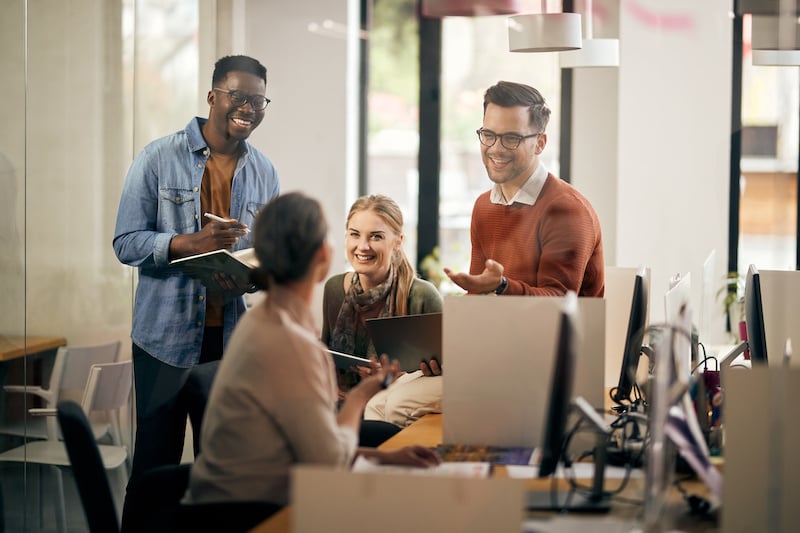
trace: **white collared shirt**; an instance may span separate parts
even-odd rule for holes
[[[528,205],[534,205],[542,189],[547,177],[548,172],[543,163],[539,162],[533,173],[523,184],[511,200],[506,201],[499,184],[494,184],[490,194],[490,200],[493,204],[506,205],[511,205],[515,203],[520,203]]]

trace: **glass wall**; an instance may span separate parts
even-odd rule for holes
[[[57,345],[80,346],[120,339],[123,359],[130,358],[130,334],[135,278],[134,270],[117,262],[111,245],[122,182],[133,155],[147,142],[183,127],[197,111],[199,67],[198,0],[6,0],[0,20],[0,58],[7,101],[0,111],[0,172],[3,188],[0,204],[0,384],[47,385]],[[7,531],[55,530],[55,479],[46,468],[39,477],[35,465],[0,461],[0,486],[4,502],[2,516]],[[27,408],[42,405],[30,395],[0,392],[0,452],[22,446],[26,437],[4,433],[2,429],[24,421]],[[68,530],[87,530],[71,474],[64,472]],[[123,440],[129,447],[132,430],[128,413]],[[205,66],[203,87],[210,83],[210,70]]]

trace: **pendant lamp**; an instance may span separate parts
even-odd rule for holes
[[[447,16],[475,16],[504,15],[516,13],[520,11],[518,0],[422,0],[421,5],[421,16],[431,18],[441,18]]]
[[[513,52],[547,52],[573,50],[580,49],[582,45],[581,28],[581,16],[576,13],[547,13],[546,0],[542,0],[542,13],[532,14],[522,14],[509,17],[508,22],[509,50]]]
[[[566,51],[559,54],[560,68],[609,67],[619,67],[619,39],[594,39],[592,26],[593,12],[592,0],[586,0],[584,17],[585,27],[585,36],[582,40],[582,47],[578,50]]]

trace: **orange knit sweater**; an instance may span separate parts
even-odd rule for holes
[[[504,266],[504,274],[508,280],[508,286],[504,294],[519,295],[560,296],[571,290],[581,296],[602,297],[604,293],[604,262],[601,230],[598,216],[589,202],[574,187],[549,173],[537,200],[533,206],[517,203],[507,206],[490,203],[490,191],[480,194],[474,205],[471,223],[472,248],[470,274],[480,274],[484,269],[486,259],[493,259]]]

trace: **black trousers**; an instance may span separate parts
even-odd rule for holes
[[[222,354],[222,328],[206,328],[199,366],[188,368],[175,367],[162,362],[135,344],[132,349],[136,398],[136,431],[131,475],[128,487],[135,485],[144,472],[160,466],[179,464],[182,456],[186,429],[187,414],[193,427],[193,441],[195,456],[200,450],[201,424],[212,382]],[[132,504],[127,496],[123,512],[123,523],[139,510],[131,508]]]

